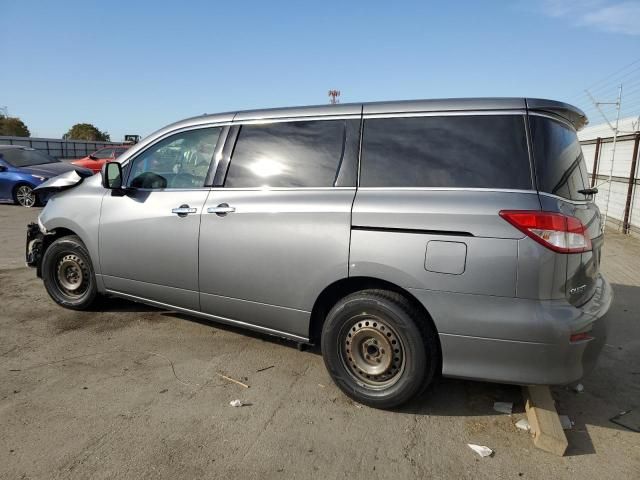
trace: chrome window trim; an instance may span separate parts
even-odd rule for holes
[[[549,113],[535,111],[529,110],[529,115],[547,118],[563,124],[568,127],[572,130],[577,133],[577,131],[571,122],[567,120],[563,117]]]
[[[457,191],[488,192],[513,193],[524,193],[537,194],[538,192],[534,189],[508,189],[492,188],[460,187],[359,187],[358,191]]]
[[[256,125],[278,123],[305,122],[303,121],[320,121],[343,120],[347,120],[360,119],[363,114],[358,114],[329,115],[307,116],[302,116],[282,117],[262,119],[244,120],[232,121],[232,125],[236,125],[240,126],[245,125]]]
[[[317,190],[321,191],[334,190],[343,190],[347,191],[350,190],[355,191],[358,187],[352,186],[350,187],[272,187],[252,188],[232,187],[228,188],[224,187],[213,187],[209,190],[216,191],[235,191],[258,192],[281,191],[304,191]]]
[[[577,205],[586,205],[590,204],[594,202],[594,200],[575,200],[569,199],[553,194],[541,191],[537,193],[542,196],[544,196],[555,199],[572,204]]]
[[[524,109],[511,109],[507,110],[470,110],[448,111],[409,112],[379,113],[362,114],[364,119],[383,118],[399,118],[445,116],[471,116],[516,115],[526,115],[527,111]]]

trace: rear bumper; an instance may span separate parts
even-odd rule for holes
[[[595,294],[591,300],[578,309],[563,300],[536,301],[526,299],[457,294],[419,290],[410,290],[424,305],[432,316],[438,330],[442,351],[444,376],[487,381],[527,385],[536,384],[552,385],[572,383],[580,379],[593,368],[606,341],[607,331],[607,315],[613,296],[611,287],[604,277],[599,277]],[[589,339],[570,343],[571,334],[588,332]]]

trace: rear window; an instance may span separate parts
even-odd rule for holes
[[[469,116],[429,116],[423,117],[366,119],[364,127],[360,185],[364,187],[425,187],[531,189],[532,185],[523,115],[473,115]]]
[[[572,200],[585,200],[586,196],[577,192],[588,187],[589,183],[585,163],[580,144],[574,129],[560,122],[549,118],[531,115],[530,120],[534,156],[539,190],[548,193]]]

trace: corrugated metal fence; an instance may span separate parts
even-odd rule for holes
[[[115,142],[85,141],[77,140],[67,140],[43,138],[20,137],[10,136],[0,136],[0,144],[9,145],[20,145],[30,147],[45,152],[54,157],[60,159],[77,159],[88,155],[100,148],[104,146],[113,145],[118,145],[121,143]]]
[[[640,195],[637,188],[640,183],[638,160],[639,153],[640,131],[634,133],[617,136],[611,186],[608,181],[611,170],[613,151],[613,137],[596,138],[581,141],[583,151],[592,185],[598,187],[599,192],[596,196],[596,201],[603,215],[607,210],[607,198],[610,192],[607,217],[609,226],[616,228],[624,233],[632,233],[640,235]]]

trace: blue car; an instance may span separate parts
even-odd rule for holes
[[[9,145],[0,145],[0,201],[9,201],[27,207],[36,206],[41,203],[38,195],[32,190],[48,179],[70,171],[75,170],[83,176],[93,174],[89,170],[62,162],[44,153],[28,147]]]

